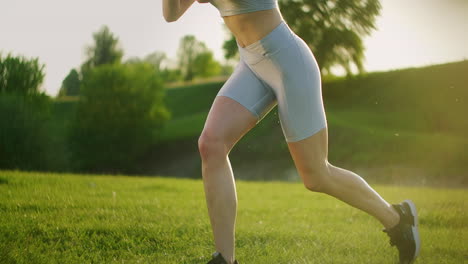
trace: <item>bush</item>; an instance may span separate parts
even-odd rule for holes
[[[23,95],[8,93],[1,93],[0,100],[0,169],[7,169],[38,170],[46,170],[53,166],[53,161],[50,157],[50,140],[52,136],[49,133],[50,110],[51,104],[50,98],[44,94],[32,94],[27,96]]]
[[[0,53],[0,93],[12,93],[29,94],[38,92],[39,88],[43,81],[45,75],[43,71],[45,66],[39,63],[38,59],[28,59],[22,56],[13,57],[12,55],[8,54],[6,58],[3,58]]]
[[[39,92],[39,88],[44,78],[44,65],[40,64],[37,58],[33,59],[28,59],[22,56],[13,56],[9,54],[5,57],[0,55],[0,165],[1,169],[46,170],[53,166],[53,160],[49,154],[51,136],[49,132],[49,122],[51,118],[51,101],[49,97],[43,93]]]
[[[77,107],[76,115],[71,134],[71,145],[77,167],[81,170],[99,172],[126,172],[130,170],[135,161],[151,147],[156,141],[163,124],[168,118],[169,114],[163,104],[163,89],[161,80],[155,73],[152,65],[140,63],[141,64],[109,64],[96,67],[87,74],[83,80],[81,88],[81,97]]]

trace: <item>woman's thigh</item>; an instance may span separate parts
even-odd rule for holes
[[[233,73],[220,90],[214,101],[209,113],[201,136],[213,140],[222,141],[229,151],[239,139],[258,123],[276,104],[276,101],[273,92],[261,82],[241,60]]]
[[[225,148],[226,154],[231,149],[240,138],[256,125],[258,118],[242,105],[236,101],[226,96],[217,96],[214,101],[209,113],[200,139],[206,142],[214,142],[223,144]]]
[[[327,123],[322,95],[320,71],[313,55],[308,46],[298,37],[293,35],[288,38],[288,45],[271,54],[266,53],[265,59],[249,67],[257,74],[257,76],[261,79],[274,91],[278,106],[278,111],[281,124],[285,137],[288,142],[296,142],[307,138],[313,135],[325,127]]]

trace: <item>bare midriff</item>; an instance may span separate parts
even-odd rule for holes
[[[280,24],[283,19],[280,12],[279,12],[278,8],[268,10],[258,11],[255,12],[223,17],[224,21],[226,25],[235,37],[240,46],[244,47],[256,42],[264,37]]]

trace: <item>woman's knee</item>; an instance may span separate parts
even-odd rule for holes
[[[326,192],[326,189],[330,182],[331,181],[329,167],[327,163],[313,167],[312,166],[307,168],[302,168],[300,172],[305,188],[311,191],[316,192]]]
[[[202,160],[206,161],[219,158],[223,158],[227,155],[227,151],[225,142],[224,142],[223,138],[215,133],[208,131],[203,131],[198,140],[198,146],[200,155]]]

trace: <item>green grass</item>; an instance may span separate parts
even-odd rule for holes
[[[201,112],[181,117],[172,120],[165,125],[162,131],[161,137],[163,142],[176,141],[181,139],[193,137],[195,135],[199,135],[202,131],[207,114],[206,112]]]
[[[201,180],[154,177],[140,177],[31,173],[12,171],[0,171],[0,263],[206,263],[214,249]],[[241,264],[297,263],[395,263],[397,256],[396,250],[388,245],[388,240],[377,221],[366,214],[326,195],[309,192],[299,183],[265,182],[246,182],[240,180],[236,182],[238,194],[238,213],[236,227],[236,255]],[[468,259],[468,225],[468,191],[461,189],[444,189],[404,187],[375,185],[376,190],[391,203],[408,198],[414,200],[419,210],[422,245],[421,255],[416,263],[465,263]]]

